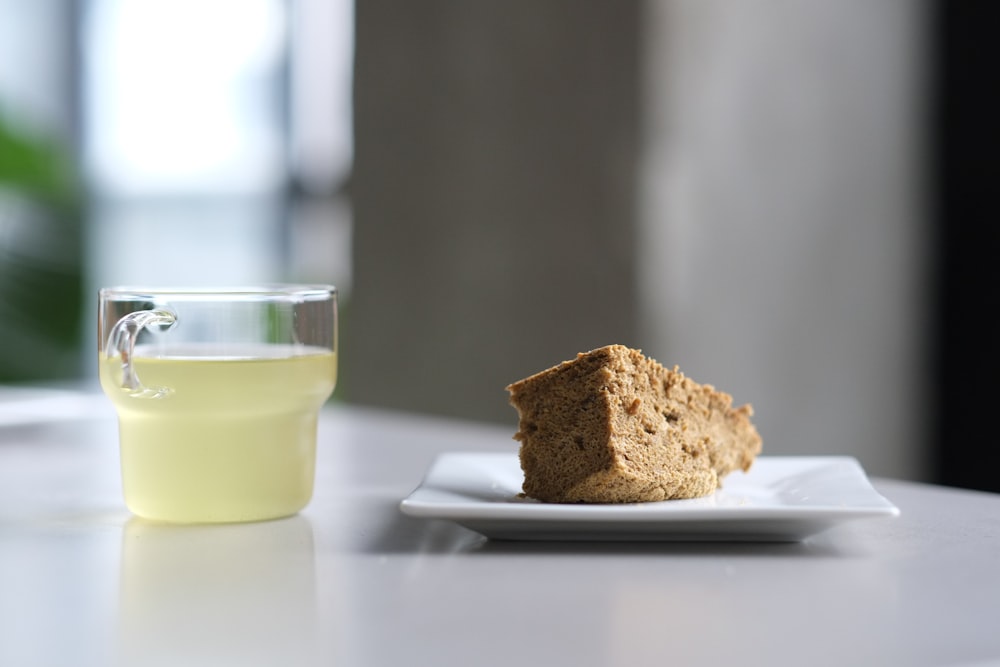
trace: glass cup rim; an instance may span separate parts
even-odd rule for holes
[[[228,286],[168,286],[122,285],[99,288],[99,296],[101,300],[149,300],[155,298],[237,300],[245,299],[250,300],[288,299],[301,300],[322,300],[336,297],[337,289],[333,284],[311,283],[263,283],[259,284]]]

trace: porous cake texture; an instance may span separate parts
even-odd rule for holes
[[[507,386],[510,402],[519,414],[519,428],[514,438],[520,442],[519,457],[524,476],[523,491],[526,496],[550,503],[627,503],[698,497],[713,493],[727,474],[735,470],[748,470],[762,446],[762,440],[751,420],[753,412],[749,404],[734,408],[731,396],[689,379],[676,368],[668,369],[640,352],[622,345],[611,345],[590,351]]]

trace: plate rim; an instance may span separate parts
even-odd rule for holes
[[[417,487],[398,504],[404,514],[417,518],[450,520],[466,525],[517,521],[527,525],[559,523],[577,528],[593,523],[614,521],[626,525],[648,524],[679,525],[698,523],[721,523],[738,521],[748,523],[783,521],[792,522],[812,521],[818,523],[832,524],[853,519],[899,516],[901,510],[874,487],[857,458],[849,455],[766,455],[757,457],[754,467],[795,463],[801,465],[827,464],[849,467],[855,483],[853,490],[865,492],[865,504],[830,504],[771,506],[711,506],[686,504],[679,506],[685,500],[671,500],[641,503],[613,504],[565,504],[543,503],[527,499],[519,502],[510,497],[503,501],[468,499],[451,502],[437,501],[423,497],[435,493],[456,493],[448,489],[441,489],[433,485],[434,478],[444,466],[456,460],[501,461],[508,465],[517,461],[517,453],[461,451],[449,451],[435,456]]]

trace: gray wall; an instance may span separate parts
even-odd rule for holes
[[[774,1],[685,0],[650,4],[646,44],[642,228],[637,258],[642,270],[642,339],[651,352],[753,404],[768,453],[843,453],[859,457],[871,473],[923,477],[931,414],[925,401],[928,264],[924,139],[929,55],[924,42],[926,7],[910,0]]]
[[[922,215],[924,4],[902,0],[878,2],[675,0],[660,2],[400,2],[359,2],[355,91],[356,160],[351,192],[354,209],[354,284],[343,314],[341,397],[352,402],[516,424],[504,390],[506,383],[604,343],[624,342],[754,405],[767,453],[857,455],[871,473],[916,478],[924,476],[925,389],[922,290],[927,279],[925,220]]]

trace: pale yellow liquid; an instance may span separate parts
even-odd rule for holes
[[[224,522],[261,520],[295,514],[310,501],[313,490],[318,411],[334,389],[337,370],[336,354],[317,349],[315,354],[281,356],[272,349],[265,358],[217,357],[198,355],[160,358],[134,358],[135,371],[144,386],[170,389],[159,397],[132,393],[121,388],[121,358],[100,358],[100,382],[118,412],[123,486],[126,504],[134,514],[148,519],[178,522]]]

